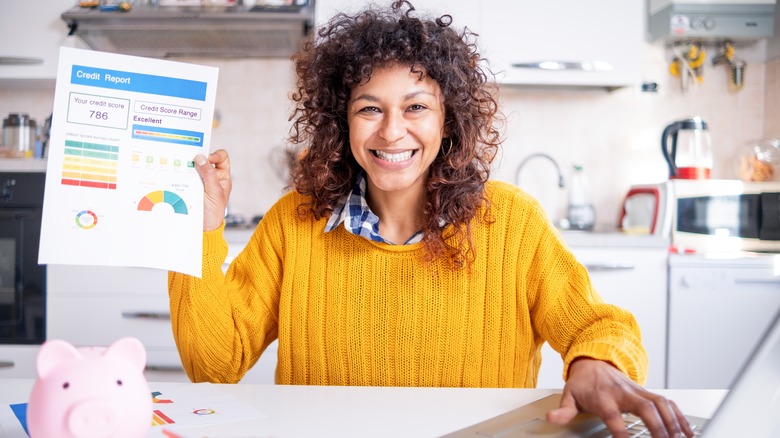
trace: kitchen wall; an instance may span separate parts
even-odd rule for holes
[[[669,52],[663,46],[646,44],[642,49],[644,80],[659,84],[658,93],[642,93],[638,87],[613,91],[559,91],[506,88],[500,91],[500,101],[507,118],[504,149],[494,164],[493,178],[519,184],[537,197],[555,221],[565,216],[567,188],[558,189],[554,166],[546,160],[532,160],[525,165],[519,179],[515,173],[522,159],[535,152],[546,152],[557,161],[568,184],[573,164],[583,165],[589,178],[599,227],[607,228],[616,226],[622,196],[631,184],[663,181],[668,173],[660,151],[660,132],[669,122],[691,115],[701,115],[710,124],[716,161],[713,178],[734,178],[733,159],[742,144],[766,136],[780,137],[780,60],[748,63],[744,88],[738,92],[728,91],[726,67],[705,64],[704,82],[684,93],[680,91],[679,80],[668,73]],[[288,117],[291,108],[288,97],[294,81],[290,62],[285,60],[235,60],[194,59],[186,61],[218,66],[220,73],[217,96],[218,124],[214,131],[212,148],[225,147],[231,152],[234,183],[230,211],[251,217],[266,211],[285,190],[284,176],[280,171],[279,149],[283,147],[289,127]],[[41,122],[51,113],[54,86],[43,84],[39,87],[0,87],[0,115],[22,110]]]
[[[766,64],[757,62],[749,64],[744,88],[736,93],[729,90],[727,68],[706,63],[703,83],[682,93],[679,79],[668,74],[668,64],[672,56],[664,47],[647,44],[643,51],[643,80],[659,84],[658,93],[643,93],[638,89],[623,89],[608,93],[537,92],[525,90],[505,89],[502,98],[503,107],[509,118],[504,156],[497,167],[496,178],[516,182],[515,171],[520,160],[532,152],[547,152],[558,161],[568,182],[573,163],[583,165],[589,177],[598,224],[603,227],[613,227],[617,224],[622,197],[631,184],[657,182],[667,179],[668,169],[661,153],[660,139],[662,130],[669,122],[693,115],[702,116],[709,124],[712,134],[715,162],[712,177],[717,178],[735,178],[734,162],[738,149],[746,143],[772,133],[764,117],[768,92],[766,78],[768,69]],[[553,167],[545,160],[533,160],[523,167],[519,184],[538,196],[554,220],[565,216],[566,188],[561,190],[556,187]],[[780,122],[774,122],[775,136],[780,136]]]
[[[764,120],[765,122],[764,135],[769,137],[780,138],[780,55],[773,61],[766,64],[765,95]]]

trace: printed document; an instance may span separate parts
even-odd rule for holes
[[[209,154],[218,72],[214,67],[62,47],[60,54],[52,120],[43,211],[39,263],[149,267],[176,271],[201,277],[203,185],[194,167],[195,154]]]

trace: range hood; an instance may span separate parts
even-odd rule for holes
[[[651,42],[660,41],[672,42],[685,40],[750,42],[773,37],[776,0],[649,0],[648,5],[648,38]]]
[[[77,35],[93,50],[156,58],[187,57],[214,57],[289,58],[300,46],[314,27],[314,0],[309,0],[305,5],[285,6],[157,6],[136,4],[129,12],[106,11],[95,8],[74,7],[62,14],[62,18],[69,26],[71,35]]]

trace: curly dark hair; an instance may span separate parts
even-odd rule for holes
[[[317,219],[327,216],[350,191],[361,169],[351,153],[348,141],[347,108],[351,90],[370,79],[374,70],[391,64],[407,66],[423,79],[426,75],[437,82],[444,96],[445,129],[451,137],[444,140],[439,154],[431,165],[427,182],[427,197],[424,209],[423,240],[428,261],[446,256],[454,267],[461,267],[473,260],[474,255],[471,243],[471,222],[481,205],[489,206],[483,188],[489,177],[490,165],[496,154],[501,140],[496,125],[502,118],[488,80],[488,70],[482,66],[475,42],[476,35],[466,28],[459,32],[450,27],[453,17],[446,15],[433,19],[415,17],[414,8],[408,1],[395,1],[389,9],[369,8],[355,15],[339,13],[317,32],[314,41],[309,41],[293,57],[298,80],[292,99],[296,104],[290,119],[294,121],[289,142],[302,150],[292,170],[292,184],[295,190],[310,197],[310,202],[299,206],[299,215],[312,215]],[[482,220],[491,221],[487,208]],[[440,220],[453,226],[441,228]]]

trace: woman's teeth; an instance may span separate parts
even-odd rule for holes
[[[376,156],[386,161],[393,162],[401,162],[409,159],[413,154],[412,150],[407,151],[393,154],[388,153],[379,150],[375,150],[374,153]]]

